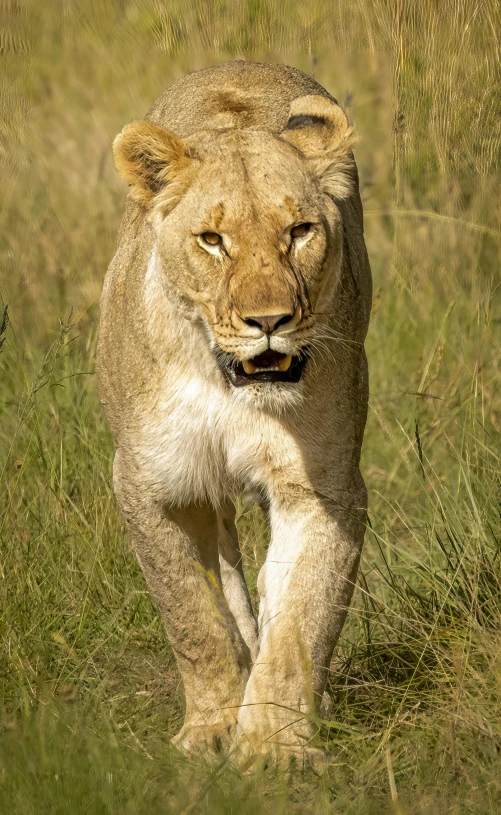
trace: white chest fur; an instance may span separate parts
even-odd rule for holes
[[[152,420],[144,423],[140,456],[148,461],[149,477],[167,503],[186,503],[207,498],[217,504],[228,492],[233,492],[248,486],[260,486],[266,484],[279,455],[277,444],[280,429],[270,427],[270,420],[255,414],[209,381],[193,373],[178,374],[175,392],[158,401]]]

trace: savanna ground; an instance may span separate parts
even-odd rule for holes
[[[211,2],[1,0],[0,11],[1,124],[0,298],[9,311],[2,328],[0,420],[1,469],[0,812],[5,813],[264,813],[321,812],[348,815],[455,813],[497,814],[501,811],[501,684],[500,285],[501,10],[496,0],[303,1],[245,0]],[[361,137],[357,151],[366,217],[366,235],[375,281],[375,301],[367,348],[371,374],[371,401],[362,465],[370,493],[369,526],[354,603],[333,660],[330,680],[331,708],[319,725],[319,738],[332,757],[323,777],[266,771],[242,777],[225,764],[215,768],[179,757],[169,744],[182,719],[182,689],[169,646],[122,527],[111,489],[112,443],[99,406],[94,370],[101,284],[112,254],[125,194],[113,168],[110,143],[123,124],[144,114],[157,95],[183,72],[241,56],[287,62],[315,75],[342,103]],[[246,572],[252,587],[265,554],[268,530],[256,510],[243,509],[240,518]]]

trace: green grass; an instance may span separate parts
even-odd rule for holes
[[[11,813],[336,813],[340,815],[498,813],[501,809],[501,566],[500,145],[500,6],[495,2],[328,2],[280,3],[270,0],[227,3],[79,2],[7,2],[0,6],[2,61],[0,145],[2,205],[0,212],[0,438],[2,485],[0,500],[0,812]],[[318,727],[333,760],[323,777],[263,772],[241,777],[226,765],[212,767],[180,757],[169,744],[182,719],[183,700],[177,670],[159,620],[123,530],[111,489],[112,442],[99,406],[94,370],[101,280],[112,253],[125,195],[112,166],[110,143],[124,123],[143,114],[162,90],[181,73],[237,56],[286,61],[313,74],[343,103],[361,138],[357,151],[366,217],[366,235],[375,281],[375,306],[367,345],[371,375],[371,404],[362,464],[370,494],[370,521],[355,600],[333,661],[329,683],[332,705]],[[244,510],[240,518],[246,569],[251,588],[266,552],[267,530],[256,510]]]

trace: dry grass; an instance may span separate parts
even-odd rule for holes
[[[0,669],[4,731],[0,736],[0,805],[5,812],[69,813],[211,812],[448,813],[497,813],[501,810],[500,375],[500,54],[501,8],[496,0],[360,2],[249,0],[182,3],[130,0],[94,2],[0,2],[1,104],[0,316],[8,303],[10,322],[0,320],[0,444],[4,489],[0,511]],[[168,84],[184,72],[238,56],[288,62],[316,76],[344,105],[361,138],[357,153],[366,215],[366,236],[375,279],[375,304],[368,345],[371,374],[371,406],[363,464],[370,492],[370,526],[355,600],[331,669],[332,708],[319,730],[333,762],[322,780],[300,775],[239,777],[226,767],[215,770],[178,759],[168,744],[182,716],[182,697],[174,662],[155,611],[123,533],[110,486],[112,444],[100,412],[93,371],[101,280],[112,253],[125,195],[112,165],[110,143],[124,123],[141,115]],[[249,583],[253,585],[266,548],[267,532],[259,515],[247,511],[240,519]]]

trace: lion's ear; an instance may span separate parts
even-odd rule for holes
[[[335,198],[347,198],[353,190],[355,164],[351,149],[356,139],[344,113],[336,103],[322,96],[310,95],[296,98],[291,105],[287,124],[281,135],[282,139],[296,147],[307,159],[313,172],[320,180],[325,191]]]
[[[123,180],[129,185],[132,198],[149,209],[154,199],[161,201],[161,197],[172,198],[170,194],[162,197],[161,193],[173,183],[181,171],[187,167],[190,160],[184,144],[174,133],[164,127],[149,121],[136,121],[125,126],[113,143],[113,150],[116,167]]]

